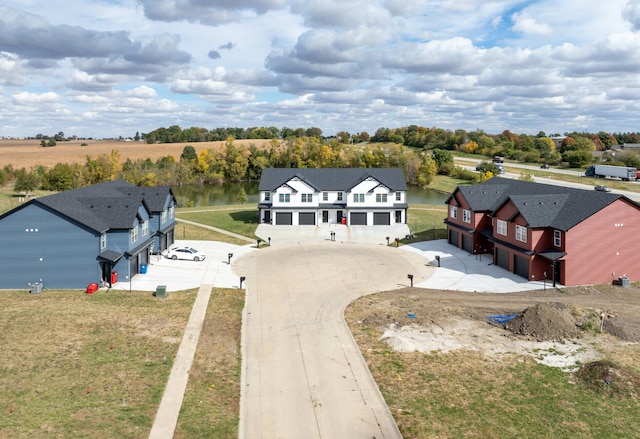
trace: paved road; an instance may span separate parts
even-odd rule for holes
[[[362,295],[409,285],[408,273],[414,274],[414,282],[426,279],[434,270],[421,255],[382,245],[359,245],[327,242],[294,244],[267,248],[245,255],[231,266],[237,275],[246,277],[247,301],[244,312],[243,333],[243,352],[240,439],[386,438],[401,438],[400,433],[343,319],[343,311],[347,304]]]

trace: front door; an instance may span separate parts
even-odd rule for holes
[[[341,223],[342,222],[343,214],[341,210],[338,210],[336,213],[336,221],[337,223]]]
[[[265,210],[264,212],[263,223],[270,224],[271,222],[271,211],[269,210]]]
[[[329,212],[327,210],[323,210],[322,213],[322,222],[324,223],[328,223],[329,219]]]
[[[395,212],[395,222],[397,223],[401,223],[402,221],[402,211],[398,210],[396,211]]]

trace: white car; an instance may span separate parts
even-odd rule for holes
[[[206,259],[206,255],[196,249],[186,246],[181,247],[175,247],[169,248],[165,256],[170,259],[174,260],[181,259],[186,260],[201,261]]]

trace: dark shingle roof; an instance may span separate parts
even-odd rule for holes
[[[112,229],[131,229],[141,203],[151,212],[162,211],[167,194],[171,194],[170,188],[162,187],[137,187],[123,180],[116,180],[108,182],[38,198],[31,201],[45,206],[97,232],[102,233]]]
[[[348,191],[360,182],[369,177],[373,177],[392,191],[406,191],[406,184],[403,172],[398,168],[268,168],[263,170],[259,187],[259,191],[271,191],[275,190],[296,176],[303,180],[318,191]]]
[[[494,177],[480,184],[471,186],[462,186],[458,188],[460,192],[470,204],[472,210],[493,213],[498,209],[508,200],[512,201],[530,227],[552,227],[564,231],[568,230],[615,201],[622,198],[632,203],[632,201],[621,195],[590,190],[580,189]]]

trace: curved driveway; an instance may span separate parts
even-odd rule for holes
[[[240,425],[240,439],[382,438],[401,438],[400,433],[343,319],[343,311],[350,302],[363,295],[409,285],[408,273],[414,274],[414,282],[427,278],[433,269],[421,255],[382,245],[362,245],[326,242],[294,244],[267,248],[244,255],[232,265],[236,275],[246,277],[247,300],[244,312],[242,349],[243,353]]]

